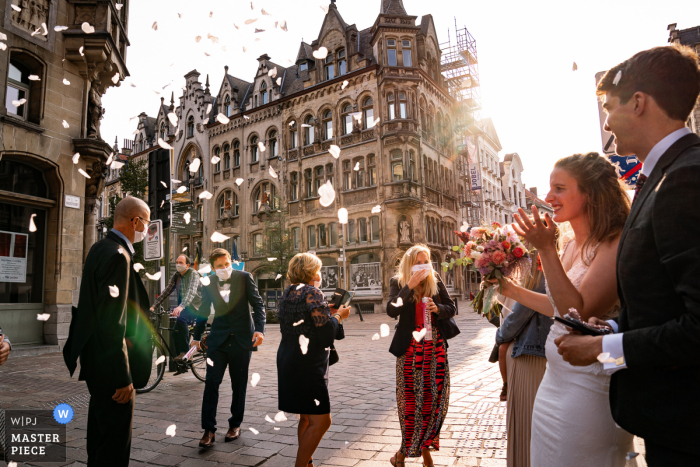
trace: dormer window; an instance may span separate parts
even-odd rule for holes
[[[402,47],[403,67],[412,67],[411,43],[410,40],[402,40]]]
[[[337,52],[338,58],[338,63],[339,75],[343,75],[346,74],[347,70],[346,54],[345,49],[342,49]]]
[[[304,62],[299,65],[299,69],[300,71],[304,71],[308,70],[308,64],[305,62]]]
[[[165,140],[165,132],[166,126],[164,122],[161,122],[160,131],[160,138],[164,140]]]
[[[260,88],[261,92],[261,105],[264,105],[268,103],[268,99],[269,95],[267,91],[267,86],[264,80],[261,84]]]
[[[194,135],[194,116],[189,116],[187,122],[187,137],[193,137]]]
[[[393,39],[389,39],[387,42],[387,66],[397,66],[397,60],[396,41]]]
[[[334,65],[333,60],[333,56],[334,55],[330,54],[325,58],[325,80],[329,80],[334,78],[335,76]]]
[[[231,115],[231,101],[230,96],[227,95],[225,98],[224,107],[224,114],[228,117],[232,116]]]

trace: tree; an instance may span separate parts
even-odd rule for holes
[[[274,260],[265,262],[262,267],[258,270],[261,273],[274,273],[276,277],[281,274],[281,279],[283,286],[290,261],[295,254],[294,249],[294,241],[292,233],[289,228],[287,212],[279,209],[270,209],[265,225],[264,234],[264,243],[268,258]],[[275,198],[274,206],[280,206],[281,202],[280,198]]]

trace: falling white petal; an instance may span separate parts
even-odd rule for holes
[[[79,52],[81,56],[84,56],[84,46],[82,46],[79,48]],[[136,86],[132,83],[131,86],[134,87]]]
[[[180,180],[172,179],[170,180],[174,183],[181,183],[181,182]]]
[[[329,149],[329,153],[336,159],[338,159],[341,151],[339,147],[336,145],[331,145]]]
[[[360,162],[358,161],[355,166],[353,170],[355,171],[359,171],[360,169]]]
[[[207,36],[208,39],[211,40],[212,43],[217,43],[219,42],[219,38],[208,33]]]
[[[320,198],[319,200],[320,204],[324,207],[328,207],[335,201],[336,193],[330,181],[328,181],[318,189],[318,194]]]
[[[177,127],[178,125],[179,120],[177,116],[174,112],[170,112],[167,116],[170,122],[173,126]]]
[[[344,90],[349,84],[349,83],[346,79],[342,84],[341,90]]]
[[[213,156],[211,160],[211,163],[215,165],[216,164],[220,162],[220,157],[218,156]]]
[[[180,194],[187,192],[187,186],[181,186],[175,191]]]
[[[66,85],[70,85],[70,81],[64,78],[63,80],[63,84]]]
[[[120,74],[117,72],[111,79],[114,84],[117,84],[119,82],[120,78]]]
[[[64,120],[62,122],[63,127],[66,129],[67,129],[71,126]]]
[[[109,288],[110,296],[114,298],[118,297],[119,295],[119,290],[117,286],[116,285],[114,286],[108,286]]]
[[[380,213],[381,211],[381,207],[382,206],[378,205],[374,207],[373,208],[371,212],[372,213]]]
[[[278,279],[282,278],[282,275],[281,274],[277,274],[277,277],[276,275],[275,281],[280,280]]]
[[[305,337],[302,333],[299,337],[299,342],[302,354],[306,354],[308,350],[309,339]]]
[[[278,178],[278,176],[276,172],[272,166],[269,166],[269,172],[270,176],[274,178]]]
[[[255,19],[249,19],[245,21],[245,24],[248,25],[253,23],[257,21],[257,18],[253,18]]]
[[[209,358],[207,358],[207,365],[214,367],[212,366],[214,366],[214,362]]]
[[[260,375],[257,373],[253,373],[251,377],[251,386],[256,387],[260,380]]]
[[[323,13],[328,14],[329,8],[327,6],[321,5],[320,4],[320,8],[325,12]]]
[[[268,71],[268,76],[272,78],[275,78],[277,75],[277,69],[276,67]]]
[[[37,314],[37,320],[42,321],[46,321],[50,318],[50,314],[46,313],[44,314]]]
[[[211,111],[212,109],[212,105],[210,102],[207,106],[205,113],[206,114],[208,115]]]
[[[110,168],[113,169],[119,169],[123,167],[124,165],[124,163],[114,160],[110,165]]]
[[[3,51],[7,49],[7,45],[3,42],[0,42],[0,50],[4,50]]]
[[[312,55],[317,59],[322,60],[326,58],[328,54],[328,49],[325,47],[320,47],[320,48],[315,51],[314,51]]]
[[[207,286],[210,284],[210,280],[208,276],[201,276],[200,279],[200,281],[203,286]]]
[[[234,27],[237,29],[240,29],[239,26],[234,23]]]
[[[261,153],[266,151],[266,146],[262,143],[264,142],[258,142],[258,147]]]
[[[218,232],[214,232],[211,237],[211,241],[215,243],[220,243],[225,241],[231,238]]]
[[[259,433],[259,431],[252,427],[249,428],[249,429],[254,435],[258,435]]]
[[[620,70],[619,70],[615,77],[613,81],[613,85],[617,86],[621,79],[622,75],[622,71]]]
[[[299,284],[296,288],[296,290],[298,290],[302,288],[305,284],[301,283],[303,284]]]
[[[124,4],[118,3],[116,3],[115,6],[116,10],[119,11],[122,9],[123,5]]]
[[[202,199],[211,199],[213,196],[214,195],[206,190],[199,194],[199,198]]]
[[[176,425],[172,424],[174,425],[170,425],[166,430],[166,435],[173,437],[176,435]]]
[[[13,100],[12,103],[15,107],[19,107],[24,104],[26,103],[26,99],[23,98],[19,100]]]
[[[297,322],[293,323],[294,328],[295,327],[305,322],[304,321],[303,319]]]
[[[277,78],[276,82],[277,86],[281,86],[282,82],[282,78],[280,77],[278,78]]]
[[[269,262],[272,262],[278,259],[275,257],[269,257],[267,258]]]
[[[191,216],[189,212],[186,212],[183,217],[187,225],[188,224],[190,223]]]
[[[159,146],[164,149],[173,149],[173,147],[162,139],[162,138],[159,137],[157,141]]]
[[[32,75],[34,74],[30,75],[29,75],[28,79],[32,81],[40,81],[40,77],[37,75]]]
[[[319,407],[320,403],[317,399],[314,399],[314,401],[317,407],[318,405]]]
[[[342,224],[347,224],[348,222],[348,212],[346,208],[340,208],[338,212],[339,222]]]
[[[34,218],[38,215],[35,213],[30,216],[29,232],[36,232],[37,230],[34,220]]]
[[[285,412],[280,411],[275,415],[274,420],[277,422],[287,421],[287,418],[284,413]]]
[[[372,340],[375,341],[380,339],[380,335],[377,333],[376,333],[372,336]]]
[[[264,8],[262,9],[261,10],[262,15],[270,15],[270,14],[266,12]]]
[[[68,27],[66,26],[55,26],[54,29],[56,32],[60,32],[68,29]]]
[[[281,429],[278,427],[274,427],[272,428],[276,431],[278,431]],[[11,467],[13,466],[9,466],[7,467]]]
[[[81,29],[87,34],[91,34],[95,32],[95,28],[87,22],[83,22],[81,26]]]
[[[144,266],[140,263],[134,263],[133,265],[133,269],[137,272],[138,272],[143,269],[144,269]]]
[[[230,290],[220,290],[220,294],[225,300],[230,294]]]
[[[250,117],[246,115],[244,115],[244,119],[246,120],[250,120]]]
[[[286,20],[282,20],[280,23],[280,29],[286,32],[288,31],[287,23]]]
[[[473,386],[473,389],[478,389],[483,386],[483,382],[479,381],[478,383]]]
[[[163,181],[160,181],[160,182],[163,186],[163,187],[167,188],[167,184]]]
[[[78,169],[78,172],[85,177],[89,179],[92,178],[82,169]]]
[[[117,250],[120,255],[124,253],[124,251],[122,247],[119,247],[118,250]]]
[[[244,181],[245,180],[241,178],[237,178],[235,182],[238,185],[236,186],[240,186]]]
[[[216,117],[216,119],[219,123],[224,124],[224,125],[229,123],[230,119],[223,114],[221,113],[219,113]]]
[[[201,164],[201,160],[198,158],[196,158],[190,163],[189,170],[192,174],[193,173],[197,172]]]
[[[166,359],[167,358],[163,355],[161,355],[156,361],[156,366],[157,366],[164,363]]]
[[[106,163],[107,166],[108,164],[108,166],[112,163],[114,155],[114,153],[111,153]]]
[[[606,353],[602,353],[597,356],[597,360],[602,363],[614,363],[615,359],[610,357],[610,353],[608,352],[604,352]]]
[[[152,274],[146,273],[147,278],[151,280],[156,281],[160,280],[161,276],[161,272],[159,271],[154,274]]]
[[[157,20],[156,23],[155,21],[151,27],[154,31],[157,31],[158,29],[158,25]]]
[[[388,325],[386,324],[382,324],[380,327],[380,333],[381,337],[385,337],[389,336],[390,332],[390,329]]]
[[[460,231],[463,232],[467,232],[467,231],[469,228],[469,226],[467,222],[465,220],[460,228]]]
[[[401,297],[397,297],[396,301],[391,303],[393,307],[399,307],[403,306],[403,302]]]

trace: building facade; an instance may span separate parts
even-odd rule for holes
[[[695,50],[700,56],[700,26],[684,29],[677,29],[677,23],[673,23],[668,26],[669,34],[668,42],[672,44],[678,44],[687,46]],[[700,102],[699,100],[690,116],[687,126],[694,132],[700,136]]]
[[[107,161],[113,149],[100,137],[100,120],[104,112],[100,99],[107,89],[127,76],[126,58],[129,0],[120,0],[120,7],[113,1],[33,0],[5,0],[0,3],[1,26],[0,79],[5,83],[4,104],[0,109],[0,323],[15,345],[62,344],[67,337],[71,316],[71,307],[77,304],[83,261],[97,234],[98,200],[104,187]]]

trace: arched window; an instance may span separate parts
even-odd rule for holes
[[[331,110],[326,110],[323,115],[323,124],[325,132],[325,140],[329,140],[333,138],[333,129],[332,114]]]
[[[231,161],[230,156],[230,147],[228,143],[225,143],[223,147],[223,154],[224,154],[223,158],[224,162],[224,170],[228,170],[231,166],[230,165]]]
[[[221,149],[218,147],[217,146],[214,150],[214,155],[219,158],[215,165],[215,173],[219,173],[221,170],[221,159],[220,161]]]
[[[306,145],[310,145],[314,143],[315,138],[314,129],[315,131],[314,124],[314,117],[310,115],[306,117],[304,122],[305,138]]]
[[[364,183],[365,175],[365,171],[364,158],[360,157],[353,160],[354,181],[355,181],[354,186],[355,189],[362,188],[366,185]]]
[[[273,209],[277,209],[276,200],[276,190],[274,185],[268,182],[263,182],[259,186],[254,193],[254,213],[257,213],[263,204],[267,204]]]
[[[194,115],[193,117],[192,115],[188,117],[187,124],[187,137],[193,137],[194,135]]]
[[[314,196],[313,191],[313,177],[312,170],[307,168],[304,172],[305,184],[305,188],[306,198],[310,198]]]
[[[349,104],[345,104],[342,108],[341,117],[343,124],[343,135],[347,135],[351,133],[353,128],[353,118],[350,114],[352,111],[352,106]]]
[[[343,75],[346,74],[347,70],[346,54],[345,49],[340,49],[337,54],[338,58],[338,61],[339,75]]]
[[[233,161],[234,167],[239,167],[240,165],[240,143],[237,139],[233,144]]]
[[[219,216],[218,214],[219,219],[223,218],[225,211],[231,211],[231,199],[232,191],[225,191],[222,195],[220,199],[219,206]]]
[[[160,138],[164,140],[165,140],[166,130],[166,126],[165,122],[161,122],[160,131]]]
[[[405,119],[407,118],[407,111],[406,94],[404,93],[399,93],[399,102],[400,118]]]
[[[412,67],[411,40],[402,40],[402,47],[403,67]]]
[[[420,114],[421,126],[423,131],[427,131],[426,124],[426,118],[425,103],[422,99],[420,102]]]
[[[224,112],[225,116],[230,117],[231,115],[231,101],[230,96],[226,95],[224,103]]]
[[[268,149],[270,152],[270,158],[279,156],[278,155],[277,134],[276,130],[272,130],[269,134],[268,141]]]
[[[264,250],[263,235],[260,233],[256,233],[258,234],[253,234],[253,239],[252,237],[253,243],[254,255],[256,256],[260,256],[264,255],[265,251]]]
[[[294,120],[290,126],[290,148],[293,149],[297,148],[298,144],[298,139],[297,124]]]
[[[373,154],[367,155],[368,167],[368,186],[376,186],[377,182],[376,156]]]
[[[31,81],[28,79],[31,74],[30,69],[18,60],[12,59],[9,66],[6,99],[6,108],[8,112],[22,119],[27,119],[27,111],[30,106],[26,104],[30,101],[30,93]],[[12,102],[22,102],[22,100],[26,101],[16,106]]]
[[[328,246],[327,241],[326,228],[325,224],[319,224],[318,227],[318,245],[320,248],[324,248]]]
[[[269,95],[267,91],[267,85],[265,81],[264,80],[261,84],[260,88],[261,92],[261,105],[266,105],[269,101],[268,99]]]
[[[290,175],[290,201],[297,201],[299,198],[299,172],[292,172]]]
[[[397,66],[397,61],[396,40],[394,39],[387,39],[387,65],[393,67]]]
[[[251,161],[252,163],[259,162],[258,151],[258,138],[257,136],[253,136],[250,141],[251,157]]]
[[[398,181],[403,180],[403,161],[401,149],[391,150],[391,165],[392,181]]]
[[[391,120],[395,119],[395,109],[394,94],[389,92],[388,99],[389,120]]]
[[[319,188],[323,185],[325,181],[324,176],[324,166],[317,166],[314,170],[314,196],[319,196],[318,194]]]
[[[373,128],[375,123],[374,124],[373,111],[373,100],[371,97],[367,97],[362,103],[363,121],[364,129]]]
[[[328,54],[326,58],[325,59],[325,80],[329,80],[335,78],[334,64],[333,62],[334,58],[332,54]]]

